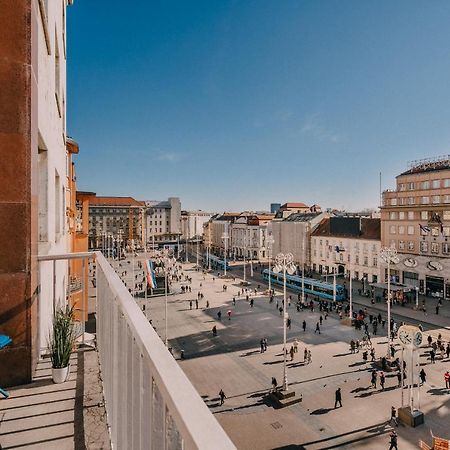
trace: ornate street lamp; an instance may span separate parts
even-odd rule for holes
[[[268,266],[269,274],[269,297],[271,294],[271,290],[272,292],[271,285],[271,273],[270,275],[271,269],[271,265],[272,253],[273,245],[275,241],[271,232],[269,232],[266,241],[266,243],[268,251],[268,258],[269,262]]]
[[[221,237],[224,241],[224,278],[227,274],[227,261],[228,241],[229,237],[228,232],[228,223],[226,223],[225,226],[225,230]]]
[[[390,269],[391,263],[395,264],[399,262],[399,260],[396,249],[393,247],[383,247],[380,252],[380,256],[387,264],[388,274],[387,287],[387,302],[388,320],[387,335],[388,333],[387,354],[387,358],[390,359],[391,330],[391,280]]]
[[[287,332],[286,328],[288,316],[287,310],[286,291],[286,273],[292,274],[296,272],[296,267],[293,262],[294,260],[293,256],[290,252],[286,254],[280,253],[275,257],[275,265],[272,272],[278,273],[283,272],[283,347],[284,360],[283,369],[283,391],[287,391],[288,387],[287,374],[287,363],[286,340],[286,336]]]

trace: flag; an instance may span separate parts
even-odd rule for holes
[[[428,226],[424,226],[420,224],[419,223],[420,230],[424,233],[428,234],[431,230]]]
[[[153,262],[150,260],[146,260],[145,262],[144,269],[145,267],[147,285],[152,289],[158,288],[157,287],[157,286],[155,274],[153,267]]]

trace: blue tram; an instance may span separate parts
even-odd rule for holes
[[[316,295],[321,298],[329,300],[333,300],[333,283],[330,283],[310,278],[304,278],[304,291],[309,294]],[[295,291],[300,292],[302,291],[302,277],[297,275],[292,275],[286,274],[286,287]],[[275,273],[266,269],[263,272],[263,276],[265,280],[271,279],[271,283],[283,286],[283,273]],[[340,301],[345,300],[345,286],[336,283],[336,301]]]
[[[214,255],[209,254],[209,258],[209,262],[212,269],[219,270],[224,270],[225,266],[225,261],[222,259]],[[206,254],[205,253],[203,260],[208,266],[208,255]],[[226,265],[226,269],[229,270],[229,265],[227,260]]]

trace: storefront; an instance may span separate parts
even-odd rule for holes
[[[427,275],[425,278],[426,291],[426,295],[429,296],[443,298],[444,296],[444,277],[430,276]]]

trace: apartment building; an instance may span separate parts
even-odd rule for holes
[[[179,198],[175,197],[169,197],[167,201],[159,201],[151,200],[145,201],[145,222],[147,243],[155,242],[156,244],[175,243],[181,234],[181,203]]]
[[[311,233],[317,226],[323,218],[328,217],[328,213],[312,212],[308,210],[306,213],[293,213],[282,220],[275,220],[270,224],[270,228],[274,242],[273,241],[272,253],[274,256],[279,253],[292,253],[296,264],[300,266],[304,264],[307,268],[311,266],[311,262],[310,241]]]
[[[231,226],[231,250],[233,255],[238,258],[246,257],[250,259],[265,260],[269,254],[269,249],[267,240],[268,234],[268,226],[276,214],[259,214],[243,215],[237,218]]]
[[[50,2],[17,0],[13,2],[3,2],[0,15],[1,43],[0,80],[0,147],[2,155],[2,194],[0,198],[0,218],[2,255],[0,259],[0,314],[3,318],[0,328],[0,332],[12,337],[12,344],[6,349],[0,351],[0,385],[19,384],[29,382],[41,349],[46,348],[54,306],[66,300],[67,263],[62,261],[56,265],[54,274],[52,262],[38,262],[36,257],[64,253],[68,250],[66,207],[68,180],[68,155],[66,136],[66,8],[71,1]]]
[[[432,296],[450,298],[450,155],[410,162],[406,171],[396,177],[396,189],[383,191],[381,213],[381,238],[383,246],[396,248],[399,258],[399,263],[392,265],[391,273],[401,282],[410,286],[417,287],[421,293]],[[386,264],[382,267],[386,272]]]
[[[216,213],[211,213],[200,210],[195,211],[181,211],[181,239],[191,239],[198,236],[203,236],[204,226]]]
[[[144,242],[145,230],[145,202],[137,200],[131,197],[99,196],[92,192],[78,191],[77,198],[81,201],[87,201],[89,206],[89,249],[102,249],[110,253],[115,249],[119,248],[124,249],[130,249],[133,245],[137,247],[142,247]]]
[[[376,282],[380,280],[380,270],[379,257],[381,245],[381,228],[380,219],[344,216],[346,217],[331,217],[323,219],[311,234],[311,258],[312,270],[321,273],[331,273],[335,272],[341,275],[358,279],[364,279],[370,282]]]
[[[306,213],[310,211],[310,207],[304,203],[300,202],[287,202],[279,207],[276,214],[276,218],[279,219],[283,219],[294,213]]]

